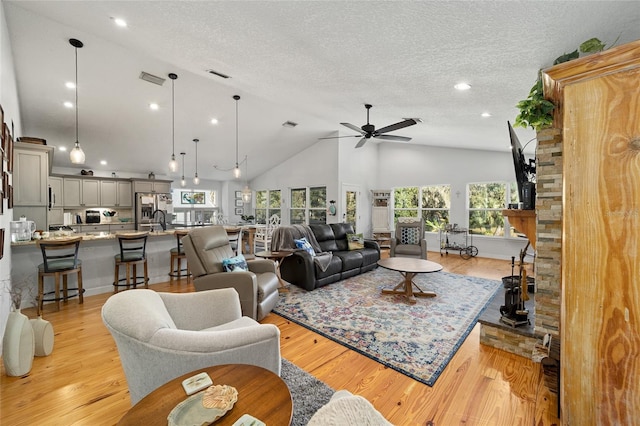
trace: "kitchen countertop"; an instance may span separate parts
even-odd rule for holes
[[[44,241],[54,241],[77,237],[78,236],[82,236],[84,241],[107,240],[116,239],[116,234],[132,234],[140,231],[121,231],[116,233],[104,232],[71,233],[69,235],[46,238],[41,239]],[[163,231],[155,231],[149,232],[149,237],[157,237],[161,236],[174,235],[175,228],[171,230]],[[30,241],[12,242],[10,246],[23,246],[36,245],[37,240],[33,239]],[[50,233],[53,234],[55,230]]]

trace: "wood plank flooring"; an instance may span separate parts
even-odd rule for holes
[[[534,425],[539,426],[561,424],[555,416],[556,397],[544,388],[540,365],[521,357],[479,344],[479,326],[475,327],[433,387],[429,387],[274,314],[270,314],[263,322],[276,324],[280,328],[282,356],[336,389],[347,389],[368,399],[388,420],[397,425]],[[114,425],[130,407],[127,385],[114,341],[102,322],[100,314],[101,307],[110,294],[86,297],[83,306],[71,299],[59,312],[53,312],[51,306],[45,306],[44,317],[54,325],[55,343],[53,353],[47,357],[36,357],[31,372],[23,377],[7,377],[2,366],[0,378],[0,425]],[[494,279],[511,274],[510,261],[476,258],[463,260],[456,253],[441,257],[437,252],[429,253],[429,259],[443,264],[445,271]],[[182,280],[149,286],[157,291],[193,292],[193,285]],[[36,309],[24,309],[24,313],[33,318]]]

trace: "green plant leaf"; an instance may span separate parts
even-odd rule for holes
[[[555,65],[566,62],[579,57],[579,53],[578,50],[576,50],[570,53],[564,53],[566,54],[560,56],[554,61],[553,65]]]
[[[579,50],[584,53],[592,53],[599,52],[603,51],[606,45],[597,38],[591,38],[581,44]]]

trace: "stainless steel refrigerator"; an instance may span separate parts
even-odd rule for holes
[[[173,218],[173,206],[171,193],[135,193],[135,215],[136,229],[140,231],[155,231],[163,229],[170,229]]]

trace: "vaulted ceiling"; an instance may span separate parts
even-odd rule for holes
[[[236,105],[232,95],[238,95],[238,160],[247,155],[249,177],[254,177],[327,136],[356,134],[339,123],[348,122],[360,126],[366,123],[365,103],[373,104],[370,120],[378,128],[409,118],[420,118],[423,122],[392,133],[413,138],[411,144],[504,151],[510,146],[506,123],[517,115],[516,103],[527,96],[540,68],[549,67],[557,56],[575,50],[582,42],[595,36],[609,45],[640,39],[640,4],[636,1],[467,1],[193,1],[3,1],[14,58],[24,135],[47,139],[49,145],[71,147],[75,139],[75,111],[62,103],[74,100],[74,92],[64,85],[75,78],[74,49],[67,40],[77,38],[85,44],[78,52],[78,88],[79,138],[87,159],[84,169],[167,174],[172,147],[172,92],[169,72],[179,75],[175,83],[175,155],[185,151],[186,175],[193,176],[195,159],[193,138],[198,138],[198,171],[201,178],[228,180],[232,173],[214,168],[231,169],[236,161]],[[160,86],[139,79],[143,71],[167,80]],[[72,167],[67,154],[55,152],[54,166]],[[517,129],[523,143],[536,136],[531,130]],[[458,92],[453,86],[464,81],[472,89]],[[359,138],[342,138],[339,143],[355,144]],[[127,21],[126,29],[115,25],[116,17]],[[211,70],[230,76],[227,80],[207,72]],[[299,124],[292,128],[281,125],[288,120]],[[158,110],[151,111],[149,103],[158,103]],[[376,149],[374,142],[361,149]]]

